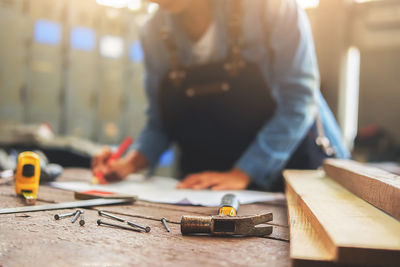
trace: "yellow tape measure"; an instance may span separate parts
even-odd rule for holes
[[[23,196],[25,199],[27,204],[30,205],[35,204],[36,201],[39,184],[41,170],[40,169],[40,159],[39,155],[33,152],[27,151],[19,154],[18,159],[16,174],[15,190],[17,194]]]

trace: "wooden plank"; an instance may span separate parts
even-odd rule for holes
[[[366,202],[356,196],[334,181],[326,176],[323,171],[285,171],[284,176],[287,183],[287,187],[295,193],[299,203],[305,215],[320,237],[325,245],[333,244],[335,248],[335,261],[348,264],[383,265],[396,265],[400,260],[400,222]]]
[[[381,209],[400,220],[400,176],[390,173],[380,169],[362,164],[354,161],[334,159],[329,159],[324,162],[324,168],[327,175],[356,195],[373,205]]]
[[[322,267],[327,262],[335,260],[335,248],[330,241],[329,244],[324,244],[324,240],[320,238],[318,232],[311,224],[307,218],[298,202],[298,198],[291,188],[287,186],[286,191],[286,195],[288,210],[288,215],[290,235],[290,256],[294,267],[295,266],[306,266],[315,261],[319,261]]]

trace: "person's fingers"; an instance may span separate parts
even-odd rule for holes
[[[109,182],[113,182],[122,180],[123,178],[119,173],[118,171],[113,169],[108,166],[106,166],[102,168],[102,172],[104,176],[105,179]]]
[[[105,176],[109,174],[110,172],[109,168],[107,167],[109,166],[103,165],[99,165],[93,169],[93,173],[95,174],[100,173]]]
[[[247,179],[246,181],[235,179],[227,180],[229,179],[223,179],[220,183],[211,187],[211,190],[241,190],[246,189],[248,183]]]
[[[102,165],[102,171],[106,179],[109,180],[110,177],[110,180],[115,180],[115,176],[118,176],[119,172],[119,169],[117,164],[115,163],[117,162],[110,162],[112,163]]]
[[[108,147],[104,147],[101,152],[98,159],[100,162],[101,163],[105,164],[108,159],[112,154],[112,152],[110,148]]]
[[[105,179],[110,182],[122,181],[121,180],[123,179],[117,172],[113,171],[111,171],[104,175]]]
[[[111,156],[112,152],[110,148],[108,147],[103,147],[99,153],[93,157],[91,164],[91,168],[94,169],[98,166],[102,164],[105,164],[108,158]]]
[[[186,188],[190,188],[194,185],[200,182],[202,178],[200,178],[204,175],[200,173],[196,174],[191,174],[185,177],[185,179],[180,182],[177,186],[177,188],[183,189]]]
[[[192,186],[192,189],[197,190],[206,189],[212,187],[221,183],[220,179],[217,178],[219,177],[213,176],[204,176],[200,181],[200,182]]]
[[[236,170],[235,171],[225,172],[205,172],[194,174],[188,175],[178,186],[178,188],[188,188],[196,190],[211,188],[213,190],[238,190],[245,189],[250,182],[250,178],[245,174]]]
[[[112,181],[120,181],[124,179],[131,173],[132,173],[132,169],[129,162],[125,158],[121,158],[119,159],[111,162],[107,164],[102,165],[103,169],[103,173],[106,179]]]
[[[99,154],[103,154],[106,153],[111,152],[111,148],[108,146],[103,146],[101,149]]]
[[[193,178],[189,180],[184,180],[179,183],[178,182],[177,188],[180,189],[184,189],[191,188],[194,184],[198,183],[199,180],[197,178]]]
[[[100,172],[102,172],[103,169],[102,166],[98,165],[94,166],[92,168],[92,173],[95,173],[93,174]]]

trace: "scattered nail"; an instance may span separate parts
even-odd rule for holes
[[[115,224],[109,223],[102,221],[99,219],[98,221],[97,219],[97,223],[100,227],[100,225],[104,225],[113,227],[127,230],[138,232],[143,232],[140,230],[135,228],[129,227],[124,226]]]
[[[151,228],[148,226],[142,226],[132,222],[128,221],[127,220],[127,224],[133,227],[135,227],[139,228],[143,230],[147,233],[151,231]]]
[[[67,217],[74,216],[76,213],[76,211],[74,212],[63,214],[58,215],[60,214],[58,214],[54,215],[55,220],[59,220]]]
[[[84,226],[85,224],[84,216],[83,213],[80,217],[80,218],[79,222],[80,226]]]
[[[102,216],[110,218],[121,222],[125,222],[125,219],[121,218],[106,212],[102,211],[98,211],[99,216]]]
[[[82,210],[77,210],[75,213],[75,214],[71,221],[72,223],[76,223],[75,222],[83,212]]]
[[[161,221],[165,228],[167,232],[170,232],[170,230],[168,226],[167,222],[165,218],[162,218]]]

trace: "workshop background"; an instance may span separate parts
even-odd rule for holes
[[[138,38],[139,28],[158,7],[147,1],[129,0],[0,0],[0,124],[5,125],[47,123],[56,135],[79,137],[103,144],[118,144],[127,136],[136,137],[144,124],[146,103],[143,87],[143,54]],[[349,148],[354,149],[354,157],[368,161],[399,161],[400,124],[398,118],[400,94],[400,0],[297,0],[305,7],[311,22],[317,50],[322,82],[321,89],[337,119]]]

